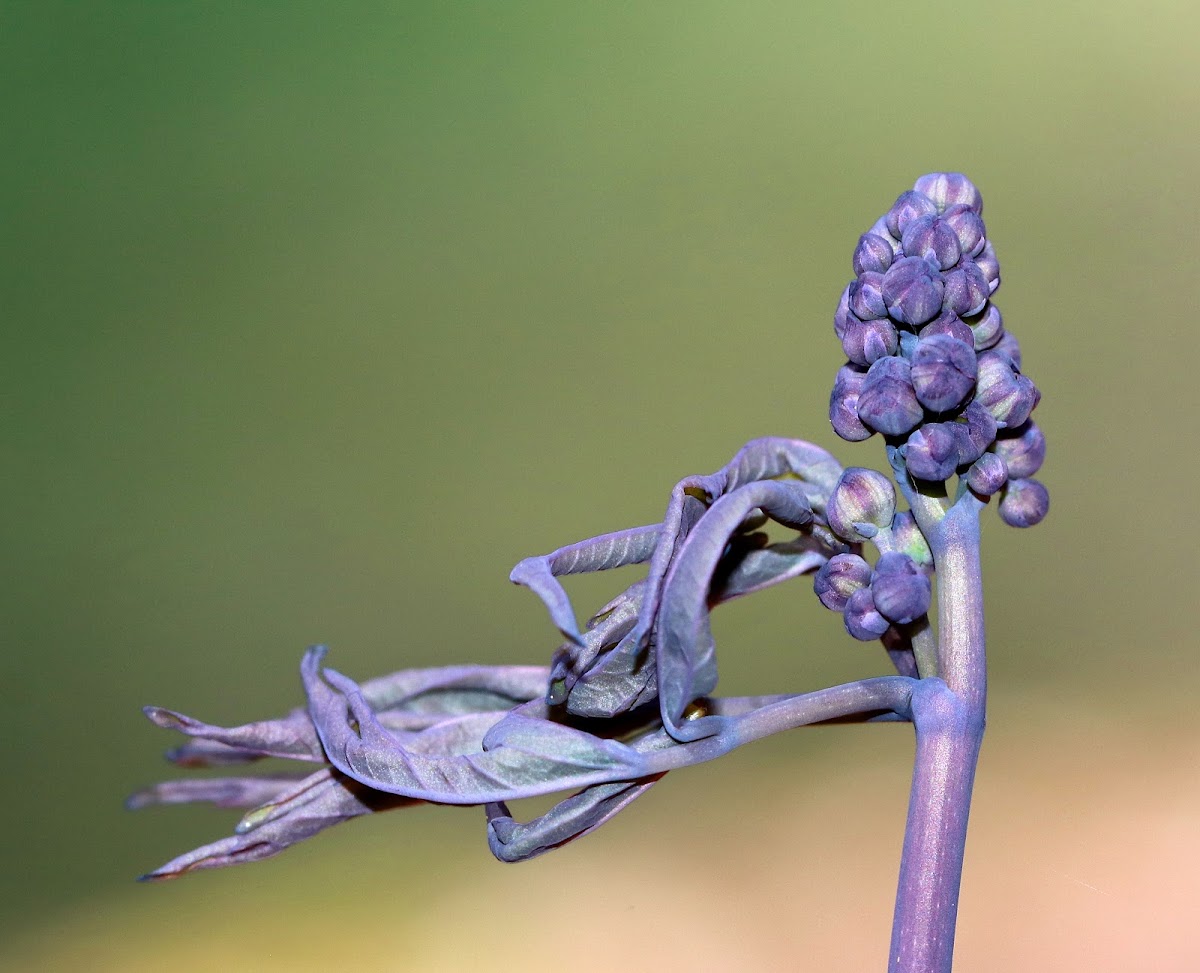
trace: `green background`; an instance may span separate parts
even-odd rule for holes
[[[766,434],[810,437],[852,465],[882,465],[879,443],[841,444],[825,419],[828,388],[841,359],[830,323],[857,236],[923,171],[963,170],[981,187],[1005,282],[997,300],[1041,391],[1052,515],[1034,531],[1011,531],[988,511],[985,556],[993,704],[963,899],[963,969],[1061,968],[1128,969],[1142,946],[1163,950],[1155,969],[1196,969],[1200,956],[1183,918],[1197,894],[1200,741],[1185,707],[1195,693],[1197,248],[1200,103],[1194,3],[1031,4],[564,3],[0,3],[0,218],[3,342],[0,352],[0,614],[4,779],[0,863],[0,964],[15,969],[400,969],[717,968],[879,969],[885,952],[911,739],[900,727],[834,728],[778,739],[669,779],[596,835],[528,865],[502,869],[486,852],[481,811],[424,809],[346,825],[265,864],[144,888],[132,876],[229,831],[232,815],[200,808],[124,813],[124,794],[171,771],[158,757],[170,740],[137,712],[150,701],[221,723],[271,716],[300,702],[297,665],[306,644],[329,642],[332,664],[355,677],[448,661],[544,662],[557,641],[535,598],[505,581],[513,562],[582,536],[658,519],[676,478],[718,468],[747,439]],[[725,692],[793,691],[886,671],[878,649],[850,641],[800,581],[729,607],[718,618]],[[582,610],[628,581],[608,576],[572,585]]]

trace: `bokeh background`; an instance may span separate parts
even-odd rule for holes
[[[595,835],[522,867],[493,862],[478,809],[420,809],[347,824],[270,862],[146,888],[132,877],[230,829],[237,814],[200,808],[124,812],[124,794],[171,772],[158,755],[172,740],[138,714],[151,701],[221,723],[266,717],[300,702],[297,665],[306,644],[331,643],[333,664],[355,677],[451,661],[544,662],[557,639],[536,599],[505,581],[517,559],[592,533],[656,520],[677,477],[716,469],[749,437],[804,435],[853,464],[881,465],[880,445],[839,443],[824,417],[829,384],[841,358],[829,324],[857,236],[923,171],[960,168],[979,184],[1006,281],[997,298],[1042,391],[1052,515],[1034,531],[1007,530],[989,511],[985,555],[993,673],[990,730],[980,771],[962,902],[958,969],[1200,969],[1200,733],[1196,728],[1196,397],[1200,14],[1193,3],[825,4],[769,3],[66,3],[0,2],[3,335],[0,433],[3,800],[0,863],[0,967],[16,970],[767,970],[883,968],[906,797],[912,734],[896,725],[800,731],[671,777]],[[721,610],[718,628],[725,692],[796,691],[886,670],[879,650],[850,640],[799,581]],[[581,610],[629,582],[610,575],[572,585]]]

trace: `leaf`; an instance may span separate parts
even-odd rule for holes
[[[791,540],[768,545],[757,549],[732,549],[723,557],[714,574],[709,600],[714,606],[767,588],[805,573],[819,569],[836,550],[832,551],[820,541],[810,535],[801,535]]]
[[[190,736],[222,745],[226,748],[227,762],[265,757],[277,757],[314,762],[324,762],[324,754],[304,709],[294,710],[283,718],[255,722],[229,728],[211,725],[166,708],[147,706],[143,711],[149,720],[160,727],[176,730]],[[207,747],[177,750],[172,757],[178,763],[196,763],[215,756],[220,763],[222,750]]]
[[[301,674],[309,699],[311,716],[330,762],[344,773],[378,790],[441,803],[480,804],[537,795],[619,779],[643,776],[640,759],[630,747],[570,727],[527,715],[546,713],[544,702],[530,702],[516,708],[488,729],[473,751],[466,724],[433,727],[409,744],[402,743],[378,721],[355,682],[331,669],[320,670],[324,649],[318,646],[306,653]],[[485,729],[478,720],[469,724],[470,733]]]
[[[657,625],[656,660],[660,703],[664,724],[677,739],[688,740],[718,731],[720,717],[711,717],[682,724],[684,710],[695,697],[711,693],[717,682],[715,651],[709,618],[709,592],[717,566],[732,534],[750,511],[756,508],[788,527],[800,528],[814,519],[807,492],[795,483],[766,480],[742,486],[717,501],[688,536],[664,584],[662,606]]]
[[[551,705],[557,705],[567,700],[580,675],[592,666],[598,656],[614,647],[631,630],[637,619],[643,598],[644,582],[639,581],[620,594],[592,617],[578,644],[569,642],[562,645],[552,659],[549,691],[546,698]]]
[[[530,588],[545,603],[556,626],[569,641],[580,645],[581,637],[571,602],[556,577],[570,574],[600,571],[642,562],[650,558],[659,540],[661,525],[654,524],[619,531],[584,540],[553,551],[549,554],[526,558],[516,565],[510,574],[510,581]]]
[[[541,697],[547,689],[549,669],[538,666],[489,666],[473,665],[404,670],[368,681],[360,689],[381,722],[394,732],[419,732],[449,716],[480,711],[505,711],[520,703]],[[167,757],[176,764],[193,767],[230,765],[273,756],[322,763],[326,757],[306,709],[295,709],[284,717],[227,728],[208,724],[177,712],[158,707],[148,707],[143,711],[154,724],[181,732],[195,739],[168,752]]]
[[[272,803],[264,805],[244,818],[237,834],[203,846],[178,857],[142,877],[142,880],[156,881],[175,878],[192,871],[266,859],[331,826],[361,815],[412,805],[418,802],[373,791],[329,769],[322,769],[300,781],[290,791],[277,795]]]
[[[162,782],[137,792],[126,800],[127,809],[134,810],[153,805],[167,805],[205,802],[222,808],[253,807],[274,799],[294,786],[299,778],[293,775],[284,777],[265,777],[192,778]]]
[[[517,822],[504,802],[486,804],[489,847],[497,859],[509,863],[527,860],[559,847],[598,828],[644,793],[664,775],[660,774],[634,781],[622,781],[591,786],[558,803],[548,812],[528,822]]]

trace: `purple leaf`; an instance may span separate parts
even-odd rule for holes
[[[504,802],[486,804],[489,848],[498,860],[508,863],[528,860],[585,835],[599,827],[643,794],[664,775],[660,774],[634,781],[621,781],[588,787],[559,803],[546,813],[528,822],[517,822]]]
[[[575,543],[544,555],[527,558],[516,565],[510,574],[510,581],[530,588],[545,603],[555,624],[567,639],[579,644],[581,638],[573,608],[557,577],[570,574],[600,571],[645,561],[655,552],[662,526],[655,524],[610,533]]]
[[[785,526],[799,528],[814,519],[807,493],[797,483],[769,481],[751,483],[718,500],[687,538],[664,586],[663,603],[657,627],[656,661],[663,722],[677,739],[694,739],[702,733],[699,720],[690,724],[685,732],[679,725],[684,709],[697,696],[710,693],[717,683],[715,653],[709,621],[708,596],[714,572],[730,536],[749,511],[758,508]],[[703,724],[712,733],[711,724]]]
[[[164,880],[178,877],[188,872],[265,859],[331,826],[361,815],[421,803],[371,790],[328,769],[323,769],[303,779],[288,792],[279,794],[268,804],[247,816],[239,827],[239,833],[193,850],[142,876],[142,880]]]
[[[296,785],[299,778],[293,775],[284,777],[192,778],[162,782],[135,793],[126,800],[126,808],[133,810],[153,805],[167,805],[205,802],[224,808],[255,807],[276,798]]]
[[[332,670],[319,670],[324,651],[320,647],[309,650],[302,665],[302,676],[310,704],[310,713],[330,762],[342,772],[378,790],[442,803],[473,804],[501,801],[645,775],[637,754],[626,745],[529,715],[546,713],[542,702],[525,703],[497,722],[480,715],[453,718],[403,743],[381,725],[353,681]]]

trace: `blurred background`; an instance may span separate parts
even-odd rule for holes
[[[0,834],[0,968],[18,970],[320,970],[883,969],[912,753],[908,727],[802,730],[672,776],[596,834],[524,866],[499,866],[487,852],[481,810],[424,808],[347,824],[268,862],[145,888],[133,876],[230,831],[238,813],[198,808],[123,811],[127,792],[175,772],[159,756],[174,740],[138,713],[149,702],[228,724],[275,715],[301,702],[297,665],[308,643],[329,642],[332,665],[355,677],[458,661],[544,663],[557,640],[540,604],[505,579],[517,559],[593,533],[658,520],[676,478],[719,468],[746,439],[766,434],[809,437],[852,465],[883,465],[880,443],[842,444],[826,422],[827,392],[841,357],[830,323],[857,237],[924,171],[962,169],[980,186],[1005,282],[996,298],[1041,390],[1052,513],[1036,530],[1012,531],[989,510],[984,541],[993,688],[963,889],[957,969],[1200,969],[1193,914],[1200,897],[1200,737],[1189,704],[1199,687],[1190,605],[1197,596],[1194,435],[1200,98],[1195,55],[1200,12],[1188,2],[816,5],[780,3],[60,3],[0,1],[4,343],[0,361],[4,793]],[[794,691],[887,671],[880,649],[851,641],[802,580],[722,609],[717,621],[725,693]],[[634,575],[573,582],[578,609],[598,606]]]

